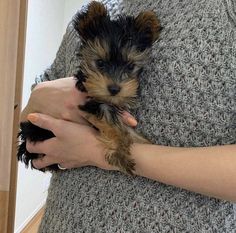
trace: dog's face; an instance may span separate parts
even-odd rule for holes
[[[80,49],[81,69],[86,78],[84,85],[89,96],[93,97],[98,100],[116,105],[122,107],[132,107],[137,94],[138,84],[138,77],[148,57],[149,49],[155,40],[158,38],[161,27],[156,15],[150,11],[140,13],[136,18],[132,17],[125,17],[121,16],[116,20],[111,20],[105,7],[99,2],[93,1],[88,6],[87,11],[77,14],[73,21],[75,28],[78,32],[82,42],[82,45]]]

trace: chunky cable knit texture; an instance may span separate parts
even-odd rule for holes
[[[151,59],[141,78],[140,106],[134,113],[139,120],[137,129],[156,144],[175,146],[205,146],[231,144],[236,144],[236,4],[234,0],[149,0],[125,1],[121,4],[116,1],[106,1],[106,3],[114,16],[120,11],[135,15],[145,9],[154,10],[158,15],[164,28],[158,42],[154,45]],[[52,177],[47,202],[47,208],[39,232],[44,233],[56,233],[60,232],[71,233],[85,232],[98,233],[216,233],[236,233],[236,219],[233,204],[228,202],[210,198],[141,177],[129,177],[118,172],[106,171],[92,167],[83,168],[54,173]],[[69,76],[76,72],[79,62],[76,56],[79,46],[78,36],[71,25],[69,25],[55,60],[51,67],[35,81],[50,80]]]

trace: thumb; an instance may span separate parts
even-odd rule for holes
[[[39,113],[32,113],[28,115],[27,118],[31,123],[41,128],[52,131],[55,135],[55,130],[56,132],[58,127],[59,121],[59,120],[52,117],[51,116]]]

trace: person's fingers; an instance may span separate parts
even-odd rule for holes
[[[44,154],[45,152],[44,142],[36,142],[38,143],[31,142],[27,140],[26,144],[26,148],[28,152],[33,153]]]
[[[37,159],[32,160],[33,166],[37,169],[41,169],[49,166],[56,163],[54,162],[56,161],[52,160],[52,158],[50,156],[46,155],[42,157]]]
[[[57,138],[55,137],[42,141],[32,142],[31,141],[27,139],[26,142],[26,147],[27,151],[31,153],[44,154],[54,154],[54,151],[52,150],[57,142]]]
[[[136,127],[137,125],[137,121],[129,112],[125,111],[123,112],[122,113],[122,118],[124,123],[132,127]]]
[[[28,115],[27,118],[31,123],[41,128],[52,131],[56,136],[57,133],[57,129],[61,128],[60,127],[60,120],[59,120],[47,115],[39,113],[32,113]]]
[[[42,154],[42,157],[35,159],[32,162],[34,167],[38,169],[40,169],[59,162],[61,157],[57,156],[57,152],[55,152],[53,148],[55,148],[55,141],[58,140],[54,137],[52,138],[41,142],[37,142],[35,143],[27,140],[26,145],[26,149],[31,153]]]

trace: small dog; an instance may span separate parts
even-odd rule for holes
[[[76,86],[78,90],[88,93],[89,99],[84,105],[80,105],[79,109],[86,112],[86,118],[100,133],[98,137],[99,141],[103,144],[107,152],[105,156],[106,161],[110,164],[116,166],[123,172],[129,174],[134,174],[135,168],[135,163],[130,154],[130,147],[134,142],[141,143],[151,143],[142,136],[136,133],[135,130],[123,123],[121,115],[123,111],[136,107],[139,84],[139,77],[146,62],[152,45],[158,38],[162,28],[157,17],[153,11],[147,11],[140,13],[137,17],[127,16],[120,16],[115,20],[111,20],[109,15],[104,5],[93,0],[88,6],[86,10],[77,14],[72,21],[75,29],[78,33],[82,43],[81,44],[79,56],[80,64],[78,72],[74,77],[77,79]],[[28,166],[30,160],[32,165],[32,159],[37,158],[44,155],[29,153],[26,149],[26,139],[35,142],[45,140],[54,136],[52,132],[40,128],[28,122],[24,122],[20,124],[21,129],[19,136],[22,142],[18,151],[18,160],[22,161]],[[58,166],[56,164],[40,170],[57,170]]]

